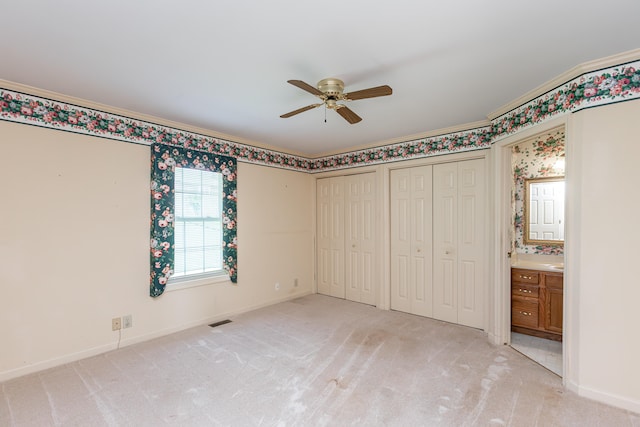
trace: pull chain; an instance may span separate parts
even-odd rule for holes
[[[325,117],[324,122],[327,123],[327,108],[325,103]]]

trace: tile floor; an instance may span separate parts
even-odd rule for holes
[[[511,334],[511,347],[553,372],[562,377],[562,342],[555,341],[513,332]]]

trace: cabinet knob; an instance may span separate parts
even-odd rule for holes
[[[420,253],[421,251],[421,249],[417,249],[417,252]]]
[[[524,316],[530,316],[533,314],[530,312],[526,312],[520,311],[520,315],[521,314]]]
[[[355,248],[357,246],[354,244],[352,244],[352,248]]]

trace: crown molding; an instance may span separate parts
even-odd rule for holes
[[[516,109],[526,103],[551,91],[564,84],[584,74],[633,61],[640,60],[640,48],[603,58],[583,63],[576,66],[552,79],[488,114],[487,117],[491,121],[511,111]]]

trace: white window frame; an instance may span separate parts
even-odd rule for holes
[[[220,243],[220,268],[212,271],[194,273],[175,276],[175,272],[168,281],[166,291],[175,290],[211,284],[229,280],[229,276],[224,267],[223,258],[224,254],[223,247],[222,214],[223,204],[222,197],[223,193],[222,188],[222,174],[217,172],[192,168],[182,168],[176,166],[176,173],[173,175],[175,180],[179,169],[181,174],[186,170],[197,171],[201,173],[209,173],[219,175],[218,196],[219,198],[217,202],[219,207],[217,220],[220,222],[220,233],[219,237]],[[179,219],[178,213],[175,208],[176,203],[174,201],[174,226],[177,230]],[[174,185],[175,191],[174,196],[176,200],[186,192],[178,191],[178,184]],[[209,217],[191,217],[192,220],[204,220]],[[176,264],[175,257],[174,259],[174,269]],[[177,251],[174,250],[174,257]]]

